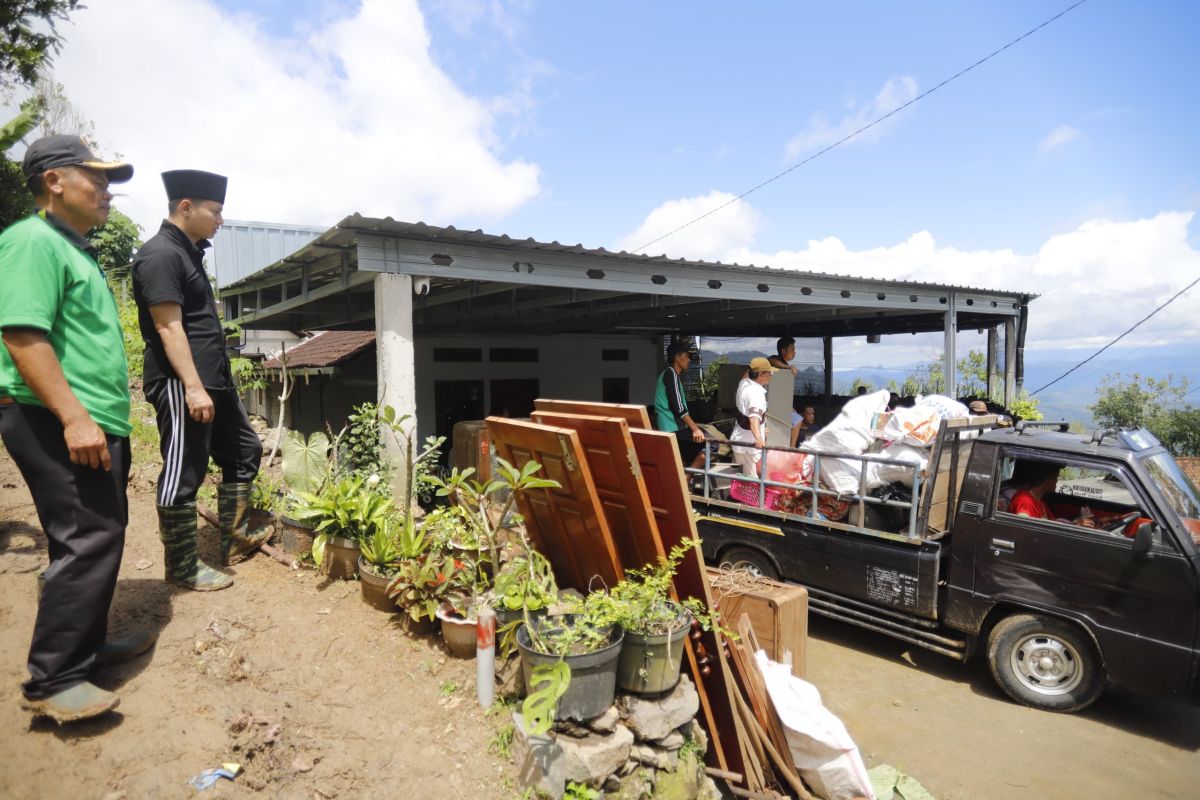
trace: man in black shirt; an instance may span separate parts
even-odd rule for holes
[[[232,578],[202,562],[197,553],[196,493],[205,478],[210,455],[224,474],[218,490],[222,559],[226,565],[242,561],[269,538],[270,530],[250,531],[248,527],[249,496],[262,454],[262,446],[250,424],[234,383],[226,351],[225,336],[203,261],[204,251],[221,224],[227,178],[198,170],[178,170],[162,173],[168,197],[168,216],[158,233],[141,247],[133,263],[134,296],[138,306],[140,328],[146,343],[144,359],[144,391],[156,410],[163,464],[157,494],[160,534],[164,544],[167,580],[200,592],[222,589],[232,585]]]

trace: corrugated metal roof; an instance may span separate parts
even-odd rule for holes
[[[231,285],[252,275],[296,252],[326,232],[327,228],[307,226],[227,220],[213,241],[212,254],[212,264],[218,287]]]
[[[751,271],[793,275],[810,275],[843,280],[847,282],[874,282],[885,281],[896,285],[944,290],[974,291],[1017,297],[1037,297],[1026,292],[996,290],[974,287],[912,281],[862,277],[762,265],[717,262],[671,257],[665,254],[649,255],[586,247],[581,244],[565,245],[557,241],[546,243],[529,238],[515,239],[505,235],[488,234],[479,229],[471,231],[430,225],[423,222],[409,223],[387,218],[370,218],[354,213],[325,234],[331,234],[338,229],[424,240],[502,248],[519,248],[554,253],[564,253],[652,264],[669,264],[715,268],[739,272]]]
[[[670,257],[666,254],[650,255],[579,245],[564,245],[559,241],[544,242],[533,239],[515,239],[505,234],[488,234],[481,230],[460,230],[451,225],[445,228],[421,222],[402,222],[390,217],[366,217],[353,213],[294,252],[292,261],[311,261],[317,255],[312,250],[312,245],[336,248],[354,247],[356,233],[401,237],[408,239],[510,249],[520,248],[547,253],[566,253],[604,259],[616,259],[641,264],[673,264],[685,266],[697,266],[761,276],[763,272],[773,275],[804,276],[839,279],[848,283],[888,282],[900,287],[946,291],[971,291],[1033,300],[1037,295],[1021,291],[990,289],[943,283],[925,283],[917,281],[898,281],[892,278],[867,278],[830,272],[818,272],[752,264],[726,264],[722,262]],[[289,265],[280,263],[285,254],[271,263],[262,265],[254,275],[241,275],[235,284],[253,284],[252,278],[268,277],[288,270]]]

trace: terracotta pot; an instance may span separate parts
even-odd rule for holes
[[[456,615],[453,611],[439,609],[436,615],[441,624],[441,629],[443,638],[451,655],[460,658],[470,658],[476,656],[476,621],[472,619],[466,619]]]
[[[388,597],[386,591],[392,578],[375,573],[375,566],[367,562],[360,556],[357,563],[363,601],[370,606],[385,612],[395,612],[399,611],[394,601]]]
[[[357,565],[361,552],[357,540],[336,536],[331,536],[326,543],[321,569],[322,573],[332,580],[351,580],[357,576]]]
[[[312,544],[315,538],[315,534],[312,528],[307,524],[291,518],[285,515],[280,516],[280,534],[281,546],[286,553],[296,557],[306,557],[311,554]]]
[[[423,618],[419,620],[413,620],[409,614],[401,608],[401,613],[398,619],[398,623],[405,633],[413,637],[427,637],[432,635],[439,630],[439,620]]]

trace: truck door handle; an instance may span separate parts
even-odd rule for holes
[[[1011,540],[993,538],[991,541],[991,546],[997,556],[1001,552],[1011,553],[1015,551],[1015,543]]]

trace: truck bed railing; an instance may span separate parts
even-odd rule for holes
[[[724,471],[729,462],[713,463],[713,444],[751,449],[754,445],[743,445],[706,436],[704,468],[686,468],[686,472],[702,480],[701,496],[707,501],[720,503],[727,502],[713,496],[720,483],[738,481],[755,485],[757,489],[757,508],[799,519],[807,519],[862,533],[878,535],[881,531],[865,526],[867,506],[899,508],[907,511],[907,521],[901,534],[911,542],[924,539],[933,515],[937,532],[950,529],[965,462],[961,464],[963,435],[969,431],[975,436],[996,426],[998,418],[992,415],[966,419],[943,420],[929,452],[928,466],[923,468],[918,464],[872,453],[852,454],[801,447],[763,446],[759,464],[765,465],[770,451],[812,456],[811,483],[803,484],[775,481],[763,475],[747,475],[739,471]],[[867,467],[869,463],[881,463],[908,471],[912,474],[911,501],[871,497],[866,487]],[[822,459],[859,462],[858,489],[853,493],[840,493],[821,484]],[[810,504],[806,515],[766,508],[768,488],[793,491],[808,495]],[[820,515],[819,506],[822,497],[852,502],[857,510],[857,525],[826,520]],[[929,475],[937,476],[944,473],[949,482],[944,500],[935,505],[933,500],[936,481]],[[948,456],[948,469],[941,469],[944,456]],[[738,503],[740,507],[755,508],[750,504]],[[894,536],[896,532],[883,532]]]

